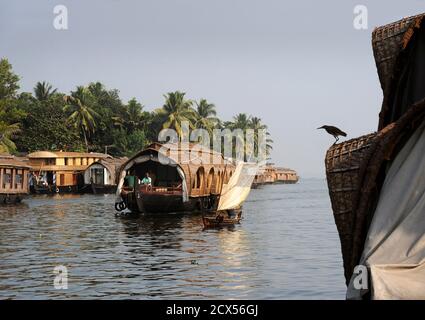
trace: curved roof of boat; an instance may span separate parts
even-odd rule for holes
[[[89,152],[85,153],[75,152],[53,151],[38,151],[28,154],[28,158],[72,158],[79,157],[100,158],[111,158],[111,156],[106,154],[100,153]]]
[[[28,159],[23,157],[18,157],[11,155],[7,153],[0,153],[0,167],[22,168],[31,168],[31,167],[28,162]]]
[[[220,152],[215,151],[200,144],[192,143],[167,143],[163,144],[156,142],[151,144],[131,157],[128,162],[139,157],[147,154],[151,154],[160,152],[162,147],[166,148],[164,155],[169,157],[171,152],[196,152],[200,155],[203,155],[207,153],[212,161],[211,163],[230,163],[230,161],[226,160]],[[179,163],[179,160],[174,162]]]
[[[117,158],[110,157],[108,158],[103,158],[96,161],[89,165],[86,170],[88,170],[93,166],[97,164],[101,165],[107,168],[111,172],[117,169],[123,165],[128,159],[127,157]]]

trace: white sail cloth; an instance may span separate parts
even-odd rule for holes
[[[387,174],[373,219],[370,226],[360,264],[366,266],[370,275],[370,287],[372,299],[425,299],[425,122],[412,136],[396,157]],[[351,299],[360,298],[361,291],[354,289],[353,278],[347,290],[347,298]]]
[[[223,185],[217,210],[226,210],[235,209],[241,206],[241,204],[245,201],[249,194],[253,181],[258,170],[258,165],[256,164],[240,162],[237,166],[232,176],[227,184]]]

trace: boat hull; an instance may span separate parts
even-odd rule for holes
[[[223,227],[234,226],[235,224],[239,224],[242,217],[242,209],[240,206],[239,208],[226,210],[217,211],[214,216],[203,216],[203,220],[204,228],[218,228]]]
[[[25,194],[0,194],[0,204],[13,204],[20,203],[23,199],[27,197],[27,195]]]
[[[277,184],[294,184],[298,183],[298,180],[278,180],[274,183]]]
[[[35,186],[30,188],[30,192],[33,194],[46,194],[67,193],[79,193],[80,188],[76,185],[72,186]]]
[[[112,194],[116,192],[117,186],[115,185],[109,185],[91,184],[87,184],[80,190],[82,193],[97,194]]]
[[[171,194],[156,194],[152,193],[148,194],[130,192],[132,193],[122,194],[123,201],[128,209],[133,212],[140,213],[164,213],[187,212],[207,212],[216,210],[218,203],[218,195],[211,195],[207,197],[189,197],[188,201],[183,202],[181,195]]]

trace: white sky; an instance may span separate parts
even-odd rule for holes
[[[244,112],[261,117],[268,126],[274,140],[273,162],[296,169],[303,177],[324,177],[324,154],[334,139],[315,128],[325,124],[336,125],[347,132],[350,139],[373,131],[377,126],[382,94],[371,49],[371,33],[374,27],[425,11],[425,2],[418,0],[317,1],[225,0],[163,0],[141,1],[99,0],[95,1],[69,0],[46,1],[0,0],[0,57],[7,57],[21,78],[21,90],[30,92],[36,82],[46,80],[61,91],[67,92],[76,86],[98,80],[110,87],[119,89],[124,102],[134,96],[150,110],[163,104],[163,93],[183,89],[191,99],[205,98],[216,104],[219,116],[229,120],[235,113]],[[53,28],[53,7],[63,3],[68,9],[69,29],[64,32]],[[369,30],[356,30],[353,26],[353,10],[356,4],[367,5],[369,17]]]

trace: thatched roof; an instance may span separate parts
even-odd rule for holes
[[[355,266],[359,263],[367,234],[378,201],[381,188],[387,171],[398,152],[414,131],[425,119],[425,91],[422,86],[412,89],[412,80],[425,75],[425,69],[417,70],[417,60],[423,60],[423,55],[425,51],[415,52],[415,50],[424,50],[425,46],[416,46],[419,38],[419,30],[421,30],[421,41],[425,40],[425,33],[422,33],[422,20],[425,15],[421,14],[392,23],[374,30],[372,42],[379,77],[384,95],[381,112],[379,116],[379,131],[375,133],[334,145],[328,151],[326,157],[327,178],[332,207],[341,242],[345,275],[348,284]],[[405,74],[414,74],[414,76],[406,79]]]
[[[229,161],[225,160],[222,154],[209,148],[203,147],[202,145],[193,143],[169,143],[163,144],[156,142],[148,146],[144,149],[132,156],[128,161],[129,162],[143,155],[161,153],[165,156],[170,157],[178,164],[184,161],[188,161],[189,163],[204,164],[203,161],[208,158],[208,164],[216,164],[223,163],[221,164],[229,163]],[[173,159],[177,154],[179,157],[178,159]],[[184,155],[188,157],[180,156]]]
[[[417,32],[420,28],[425,14],[420,14],[415,16],[404,18],[398,21],[376,28],[372,34],[372,44],[377,70],[384,96],[379,121],[379,129],[383,128],[390,123],[389,115],[394,99],[396,93],[396,89],[399,84],[403,69],[407,62],[409,50]]]

